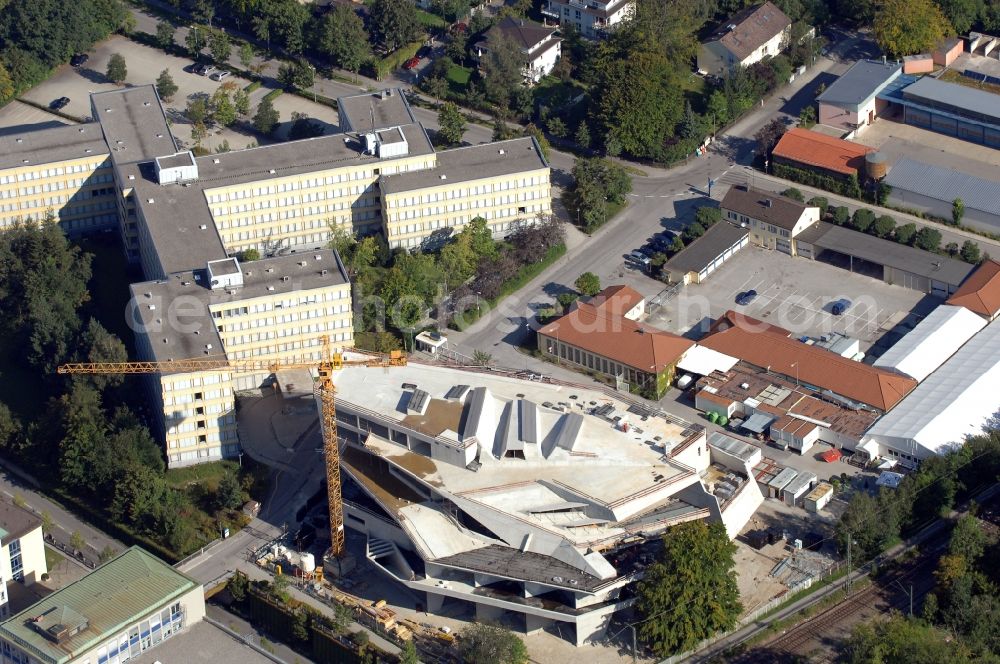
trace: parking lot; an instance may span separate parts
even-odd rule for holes
[[[89,93],[118,89],[104,77],[112,53],[120,53],[125,59],[128,72],[126,85],[153,84],[163,69],[169,69],[178,90],[170,102],[164,101],[164,107],[174,135],[186,148],[192,146],[191,125],[183,115],[189,101],[199,97],[208,98],[217,91],[221,83],[188,71],[193,63],[192,59],[175,57],[120,36],[114,36],[97,45],[90,53],[88,62],[77,69],[63,64],[49,79],[22,95],[25,99],[47,106],[55,99],[65,96],[71,100],[61,112],[82,119],[91,116]],[[303,113],[327,125],[327,134],[340,122],[334,109],[291,94],[282,94],[273,104],[280,113],[282,124],[274,137],[280,139],[287,135],[292,112]],[[241,149],[252,143],[262,142],[259,136],[247,129],[236,127],[210,127],[209,136],[203,140],[203,147],[214,150],[226,140],[232,149]],[[251,114],[269,89],[261,87],[250,94]],[[239,87],[247,86],[250,81],[230,75],[225,81],[231,81]],[[35,116],[48,114],[32,108],[33,113],[22,111],[34,123],[41,121]],[[64,121],[52,114],[48,119]],[[7,124],[0,115],[0,125]]]
[[[922,293],[889,284],[826,264],[749,246],[717,270],[703,284],[694,284],[681,288],[677,294],[651,313],[647,321],[652,325],[694,338],[702,336],[710,323],[730,308],[790,330],[794,335],[816,337],[835,331],[859,339],[864,351],[884,333],[882,326],[898,317],[897,313],[931,308],[934,303]],[[840,316],[831,313],[831,305],[840,298],[851,300],[851,306]],[[737,294],[754,289],[758,295],[746,306],[737,305],[734,300]]]

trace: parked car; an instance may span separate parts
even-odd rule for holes
[[[628,259],[643,266],[643,267],[648,266],[651,262],[649,257],[645,255],[642,251],[638,250],[632,250],[628,255]]]
[[[830,310],[833,315],[838,316],[844,314],[852,305],[852,301],[846,298],[841,298],[831,304]]]
[[[208,76],[216,71],[216,67],[209,64],[201,63],[199,64],[195,64],[191,71],[196,74],[203,76]]]
[[[73,55],[70,61],[71,67],[79,67],[85,64],[89,59],[89,55],[85,53],[78,53]]]
[[[424,46],[420,47],[416,54],[416,57],[421,58],[429,58],[432,54],[432,49],[430,45],[425,44]]]
[[[420,61],[420,57],[412,57],[404,63],[403,67],[408,70],[415,69],[419,65]]]
[[[217,81],[222,81],[230,75],[230,72],[226,70],[218,70],[209,75],[210,79]]]
[[[64,96],[57,99],[51,102],[49,106],[51,110],[59,110],[63,108],[70,103],[70,98]]]
[[[752,289],[751,290],[745,291],[738,294],[735,299],[736,304],[744,306],[749,304],[756,298],[758,294],[756,290]]]

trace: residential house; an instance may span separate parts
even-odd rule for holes
[[[820,218],[820,211],[818,207],[806,205],[772,192],[756,189],[746,186],[737,185],[730,188],[720,205],[723,218],[737,224],[747,224],[750,229],[750,243],[767,249],[776,250],[794,256],[798,255],[795,237],[804,230],[817,223]]]
[[[888,108],[889,102],[879,97],[880,93],[902,74],[902,65],[895,62],[868,60],[862,60],[857,62],[817,97],[818,109],[818,122],[841,130],[846,138],[852,138],[869,125]]]
[[[481,59],[487,53],[490,40],[501,36],[515,43],[520,49],[525,59],[523,71],[525,82],[530,85],[536,83],[544,76],[550,73],[561,57],[561,39],[555,36],[556,29],[547,27],[529,20],[509,16],[488,30],[484,39],[474,46],[477,59]]]
[[[733,15],[718,28],[700,47],[697,58],[698,70],[718,77],[737,67],[748,67],[767,58],[779,54],[787,45],[790,35],[792,21],[775,5],[770,1],[744,9]]]
[[[635,312],[644,306],[644,297],[629,287],[617,286],[609,288],[587,301],[577,302],[569,313],[541,328],[537,334],[539,350],[547,357],[616,379],[620,386],[657,398],[663,396],[673,379],[677,364],[694,342],[674,334],[641,324],[634,319]]]
[[[588,39],[597,39],[601,38],[635,13],[635,0],[547,0],[542,6],[541,13],[545,16],[558,20],[561,26],[571,26],[584,37]]]

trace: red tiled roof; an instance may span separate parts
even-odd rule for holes
[[[694,342],[679,336],[635,322],[620,315],[635,305],[625,306],[636,292],[630,288],[602,301],[597,307],[587,302],[578,303],[573,311],[540,329],[538,333],[642,371],[658,373],[677,362],[686,351],[693,346]]]
[[[845,358],[835,353],[772,333],[755,333],[740,327],[732,327],[703,338],[698,344],[722,353],[739,358],[751,364],[785,376],[796,376],[801,383],[816,386],[852,400],[886,411],[897,403],[917,385],[916,381],[899,373],[881,369]]]
[[[865,154],[873,151],[873,148],[848,141],[828,136],[802,128],[793,128],[784,134],[773,150],[773,156],[848,175],[856,174],[863,166]]]
[[[779,326],[771,324],[745,314],[732,310],[728,310],[713,322],[709,329],[710,333],[721,331],[736,326],[741,326],[751,331],[770,332],[786,337],[791,336],[791,332]]]
[[[613,285],[605,288],[587,301],[587,303],[604,312],[620,315],[624,315],[645,298],[640,293],[626,285]]]
[[[961,306],[990,319],[1000,313],[1000,262],[993,260],[987,260],[977,267],[954,294],[947,300],[947,304]]]

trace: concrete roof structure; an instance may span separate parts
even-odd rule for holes
[[[729,210],[753,218],[789,231],[793,230],[795,226],[809,206],[773,192],[755,189],[744,185],[738,185],[730,188],[719,206],[724,210]]]
[[[739,361],[738,359],[713,350],[704,346],[697,345],[687,351],[677,366],[679,370],[703,376],[716,372],[726,372],[732,369]]]
[[[957,198],[961,198],[966,209],[973,209],[1000,216],[1000,181],[986,179],[951,169],[944,168],[901,157],[890,170],[884,181],[895,188],[910,191],[951,204]],[[1000,95],[990,95],[996,97],[996,103],[1000,104]],[[969,89],[964,86],[955,86],[964,89]]]
[[[344,456],[344,469],[402,523],[423,558],[474,569],[499,555],[508,561],[510,553],[490,554],[490,547],[501,546],[557,560],[588,576],[571,585],[574,576],[544,567],[548,562],[540,558],[503,563],[540,566],[544,575],[563,577],[557,584],[584,588],[615,576],[614,570],[597,552],[636,531],[656,532],[658,521],[696,516],[700,509],[675,498],[678,492],[699,482],[697,472],[674,457],[704,435],[704,428],[669,416],[639,414],[630,404],[586,388],[551,385],[494,374],[468,373],[439,367],[411,365],[387,372],[347,368],[335,374],[339,412],[363,412],[382,421],[435,436],[436,444],[453,447],[475,446],[475,466],[456,465],[435,452],[433,459],[371,433],[364,444],[373,457],[356,450]],[[446,497],[502,539],[469,530],[459,531],[433,502],[420,501],[409,486],[421,486]],[[428,395],[424,414],[416,417],[408,407],[418,389]],[[392,476],[402,474],[408,482],[390,482]],[[626,430],[620,425],[623,420],[634,424]],[[378,468],[371,459],[389,466]],[[417,387],[404,389],[404,382]],[[460,384],[469,388],[453,391]]]
[[[150,84],[91,94],[91,105],[95,119],[99,122],[113,160],[118,165],[153,159],[157,157],[177,153],[177,147],[168,127],[165,114],[154,86]]]
[[[626,318],[609,309],[606,302],[597,307],[588,302],[577,302],[572,311],[538,330],[538,334],[552,338],[647,373],[659,373],[678,362],[685,352],[694,346],[694,341]],[[628,311],[617,306],[617,311]]]
[[[12,540],[18,539],[31,532],[42,525],[42,521],[32,513],[5,500],[0,500],[0,544],[5,546]]]
[[[968,86],[940,80],[930,76],[923,76],[901,90],[901,96],[905,99],[927,106],[944,110],[954,109],[962,115],[992,123],[1000,123],[1000,95]]]
[[[0,637],[16,643],[44,664],[61,664],[96,647],[105,640],[146,615],[152,608],[178,598],[201,585],[179,572],[158,558],[138,547],[131,547],[80,579],[48,595],[38,602],[0,624]],[[63,619],[86,623],[79,632],[56,642],[42,635],[37,627],[54,621],[59,622]],[[38,616],[46,616],[46,623],[35,623],[30,620]]]
[[[247,642],[230,634],[208,620],[204,620],[187,628],[182,632],[164,641],[154,649],[150,649],[129,660],[131,664],[275,664],[275,660],[249,646]]]
[[[871,147],[822,134],[818,132],[796,127],[786,132],[779,141],[772,152],[773,157],[788,160],[848,176],[856,174],[863,168],[865,155],[875,150]]]
[[[894,62],[884,62],[873,60],[860,60],[853,65],[823,92],[817,98],[818,103],[827,103],[840,106],[857,106],[878,93],[882,89],[893,79],[900,75],[902,68],[901,64]]]
[[[836,251],[840,253],[894,268],[951,285],[957,286],[963,282],[973,270],[974,266],[955,259],[926,251],[825,222],[819,222],[799,236],[822,249]]]
[[[880,369],[844,358],[835,353],[769,332],[755,333],[739,327],[732,327],[703,338],[698,344],[728,355],[739,358],[755,366],[786,376],[796,376],[801,384],[814,386],[818,390],[884,411],[889,410],[916,386],[916,381],[897,372]]]
[[[1000,311],[1000,262],[993,260],[987,260],[980,264],[952,296],[948,299],[947,304],[963,307],[988,319],[996,317]]]
[[[337,98],[341,132],[369,132],[376,129],[412,124],[417,122],[404,98],[401,89],[395,88],[346,96]],[[372,121],[374,115],[374,127]]]
[[[269,258],[242,264],[243,286],[228,292],[225,288],[210,289],[206,268],[170,274],[166,280],[133,283],[130,287],[131,297],[129,310],[130,324],[147,331],[153,355],[149,360],[162,361],[199,358],[225,359],[225,353],[208,306],[242,301],[250,298],[294,293],[341,284],[349,284],[347,271],[335,251],[327,249]]]
[[[707,41],[718,41],[741,62],[759,48],[791,25],[791,20],[772,2],[768,1],[761,4],[746,8],[732,15],[726,19]]]
[[[49,127],[16,127],[0,133],[0,169],[16,168],[29,165],[64,161],[76,158],[87,158],[110,153],[98,123],[89,123],[80,125],[61,125]]]
[[[946,451],[953,445],[962,444],[966,436],[981,433],[984,424],[999,408],[997,387],[1000,383],[1000,320],[991,323],[974,336],[895,407],[872,426],[864,438],[918,459]]]
[[[877,367],[896,370],[921,382],[939,367],[964,344],[986,326],[986,321],[980,316],[960,306],[951,306],[946,304],[937,307],[872,364]]]
[[[437,153],[435,168],[390,175],[380,176],[380,187],[383,192],[391,194],[467,181],[481,180],[513,173],[544,169],[549,167],[534,137],[523,137],[500,142],[456,148]]]
[[[663,269],[673,273],[699,272],[711,262],[740,241],[749,234],[749,229],[726,221],[720,220],[705,231],[705,233],[686,246],[666,262]]]

